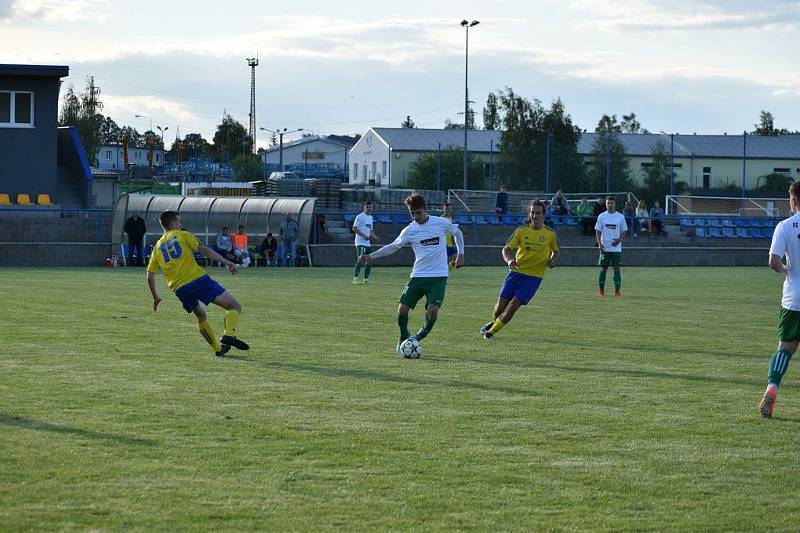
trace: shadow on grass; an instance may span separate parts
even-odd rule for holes
[[[283,370],[293,372],[306,372],[334,378],[344,377],[383,382],[432,386],[444,386],[456,388],[476,390],[486,392],[496,392],[511,395],[519,395],[533,397],[542,396],[533,390],[522,389],[507,387],[486,385],[461,381],[428,379],[420,377],[411,377],[401,376],[372,371],[303,365],[280,362],[264,362],[244,356],[227,356],[224,358],[252,363],[266,368]]]
[[[0,425],[33,430],[75,435],[92,439],[114,441],[123,444],[142,446],[156,446],[160,443],[151,440],[126,437],[121,435],[91,431],[73,427],[26,419],[20,417],[3,414],[0,414]]]
[[[763,380],[725,379],[710,376],[661,372],[604,368],[598,367],[569,366],[546,363],[532,362],[528,363],[514,362],[507,362],[490,359],[470,358],[439,358],[433,357],[426,359],[437,362],[460,363],[469,362],[482,364],[503,366],[515,368],[527,368],[579,373],[594,373],[620,377],[681,380],[702,383],[721,383],[733,385],[750,386],[758,387],[763,385]]]

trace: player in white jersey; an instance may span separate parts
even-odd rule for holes
[[[620,271],[622,250],[621,243],[628,230],[624,215],[615,210],[616,201],[612,196],[607,196],[606,201],[606,211],[600,214],[595,225],[596,238],[600,253],[598,264],[601,268],[599,279],[599,287],[598,296],[604,296],[607,270],[610,264],[614,270],[615,298],[621,297],[621,275]]]
[[[778,328],[778,349],[772,356],[769,363],[767,388],[762,397],[759,407],[760,414],[764,417],[772,416],[781,380],[788,368],[788,365],[800,342],[800,181],[796,181],[791,184],[789,191],[791,217],[778,223],[773,234],[769,255],[769,265],[771,269],[785,276],[782,295],[780,317]]]
[[[373,230],[373,218],[372,214],[373,209],[373,205],[370,200],[366,200],[363,205],[363,212],[358,214],[353,223],[352,229],[355,234],[355,244],[357,258],[365,254],[369,254],[371,250],[371,239],[378,240]],[[354,267],[354,271],[353,284],[367,284],[371,270],[371,264],[357,261]],[[359,281],[359,276],[362,265],[364,268],[364,275],[363,280]]]
[[[410,336],[408,328],[409,310],[414,308],[421,297],[426,296],[426,314],[424,324],[413,337],[419,340],[424,339],[430,332],[438,317],[438,313],[444,299],[448,274],[448,265],[446,245],[446,234],[451,233],[455,239],[457,250],[455,264],[457,269],[464,265],[464,247],[463,234],[457,225],[444,218],[428,215],[426,202],[421,195],[415,193],[404,200],[413,221],[403,229],[395,240],[372,253],[360,256],[359,261],[366,262],[395,253],[406,244],[411,244],[415,256],[415,260],[409,280],[400,297],[397,314],[400,337],[396,350],[398,354],[401,343]]]

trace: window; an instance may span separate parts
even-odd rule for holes
[[[0,91],[0,127],[34,127],[34,105],[32,92],[8,91]]]
[[[784,174],[791,174],[791,169],[789,168],[773,168],[773,173]]]
[[[710,188],[711,174],[711,168],[710,166],[708,167],[703,167],[703,172],[702,176],[703,182],[703,189],[705,190],[709,190]]]
[[[651,162],[643,162],[640,164],[642,169],[647,169],[651,168],[655,166],[655,164]],[[683,164],[681,163],[674,163],[672,168],[682,168]]]
[[[706,173],[710,174],[711,172],[711,167],[703,167],[703,173]]]
[[[383,161],[382,164],[382,172],[381,176],[384,177],[388,176],[387,175],[387,161]]]
[[[105,159],[110,161],[112,156],[112,152],[111,150],[107,150],[105,153]]]
[[[156,163],[159,163],[160,161],[160,153],[156,153],[156,155],[155,159]]]
[[[353,173],[352,178],[356,180],[358,179],[358,165],[359,164],[355,163],[353,165]]]

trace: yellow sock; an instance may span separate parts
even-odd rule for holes
[[[221,345],[218,340],[215,336],[211,324],[207,321],[202,322],[198,322],[198,328],[201,334],[208,344],[211,346],[215,353],[221,350]]]
[[[225,323],[224,335],[235,336],[235,332],[240,316],[240,312],[233,310],[226,310],[224,317],[224,325]]]
[[[489,328],[488,332],[493,335],[495,334],[505,326],[505,323],[498,317],[494,322],[490,329]]]

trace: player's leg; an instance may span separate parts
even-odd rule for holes
[[[614,271],[613,277],[615,289],[615,297],[620,297],[621,295],[620,291],[622,278],[621,277],[621,272],[619,264],[613,265],[613,273]]]
[[[371,271],[371,267],[373,266],[369,262],[365,264],[364,270],[364,274],[363,283],[367,284]],[[365,246],[363,248],[363,253],[367,254],[371,253],[371,247]]]
[[[225,309],[224,320],[225,327],[223,335],[219,341],[224,345],[229,345],[241,350],[249,350],[249,345],[236,337],[236,328],[238,324],[241,312],[241,306],[232,294],[226,290],[214,298],[213,303]]]
[[[482,326],[480,330],[481,335],[485,334],[492,326],[497,319],[505,310],[510,300],[501,296],[498,299],[494,307],[493,312],[492,320]]]
[[[208,320],[207,314],[203,306],[199,304],[192,310],[196,317],[198,329],[201,335],[211,347],[217,356],[222,357],[231,348],[228,346],[223,346],[216,338],[212,327]]]
[[[599,287],[598,296],[604,296],[604,289],[606,281],[606,275],[608,267],[608,262],[606,258],[603,257],[607,255],[601,252],[601,257],[600,262],[601,270],[599,275],[598,282]]]
[[[353,284],[359,284],[359,277],[360,273],[363,263],[359,262],[358,259],[362,253],[362,246],[356,246],[356,253],[357,259],[354,267],[353,276]]]
[[[423,288],[426,298],[426,310],[425,319],[423,325],[414,336],[419,340],[424,339],[432,330],[438,317],[439,310],[444,300],[446,289],[447,276],[440,278],[423,278]]]
[[[499,296],[494,308],[492,320],[483,326],[480,331],[480,335],[484,335],[492,327],[499,317],[505,310],[508,304],[513,298],[518,284],[521,278],[519,273],[511,271],[507,275],[501,287]]]
[[[768,383],[767,388],[762,397],[759,407],[760,414],[765,417],[771,417],[777,397],[779,387],[783,377],[788,369],[788,365],[800,342],[800,312],[781,308],[778,330],[778,336],[779,340],[778,349],[771,357],[768,370]]]
[[[485,339],[490,339],[502,329],[511,320],[518,309],[523,305],[526,304],[515,296],[514,296],[505,307],[503,312],[495,319],[490,328],[488,328],[484,334]]]

